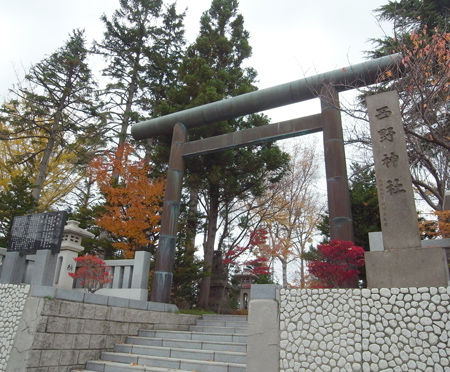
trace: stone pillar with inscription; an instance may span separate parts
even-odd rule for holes
[[[383,236],[384,252],[365,252],[366,262],[367,284],[369,288],[377,288],[438,286],[448,286],[448,272],[446,265],[445,253],[442,248],[421,248],[417,216],[407,155],[405,136],[399,106],[399,100],[397,92],[391,91],[367,97],[366,101],[369,116],[375,165],[376,179]]]

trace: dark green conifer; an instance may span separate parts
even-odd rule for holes
[[[196,40],[188,49],[179,69],[178,77],[182,86],[169,90],[169,100],[158,109],[165,114],[223,99],[256,90],[255,83],[256,72],[252,68],[244,67],[244,63],[252,53],[248,40],[250,34],[245,30],[243,17],[238,12],[238,0],[213,0],[210,9],[202,14],[200,25],[200,33]],[[238,198],[245,199],[250,193],[257,194],[262,191],[264,183],[270,172],[274,172],[274,178],[279,176],[287,160],[287,155],[281,152],[279,148],[271,144],[262,146],[245,148],[213,154],[192,159],[187,165],[189,195],[191,199],[200,197],[205,203],[205,232],[206,236],[203,248],[206,267],[211,268],[220,214],[220,210],[227,204]],[[251,115],[244,118],[239,118],[189,130],[189,140],[204,138],[267,124],[269,119],[262,115]],[[199,305],[205,309],[208,305],[210,277],[206,277],[202,282],[200,293]]]
[[[106,67],[103,71],[103,75],[108,79],[103,98],[107,103],[111,117],[110,124],[114,140],[118,146],[126,142],[129,127],[134,123],[153,115],[153,106],[166,96],[166,91],[174,82],[174,72],[177,68],[184,44],[183,14],[178,14],[174,5],[165,8],[162,0],[120,0],[120,9],[117,9],[109,20],[105,15],[101,17],[106,29],[102,42],[95,43],[94,52],[103,56],[107,63]]]
[[[16,216],[20,216],[33,213],[34,209],[36,208],[37,204],[31,194],[31,192],[33,185],[29,178],[24,175],[20,175],[12,177],[11,181],[4,190],[0,191],[0,247],[6,247],[8,235],[12,224],[13,218]]]

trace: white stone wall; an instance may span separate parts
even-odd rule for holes
[[[450,335],[449,304],[450,288],[360,289],[331,289],[281,290],[280,297],[280,372],[303,371],[450,371]]]
[[[18,327],[30,289],[29,285],[0,284],[0,371],[2,372],[6,370],[8,360],[14,341]]]

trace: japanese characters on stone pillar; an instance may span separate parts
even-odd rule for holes
[[[409,168],[405,138],[399,106],[399,100],[397,92],[391,91],[367,97],[366,100],[370,123],[375,165],[375,169],[384,247],[384,251],[365,252],[367,287],[373,288],[448,286],[448,272],[445,251],[441,248],[422,248],[419,236],[417,214],[415,209],[411,178]]]
[[[385,249],[415,248],[420,246],[420,241],[417,217],[407,154],[406,143],[399,105],[398,92],[392,91],[367,97],[367,106],[370,122],[371,134],[375,164],[376,179],[383,235],[383,241]]]

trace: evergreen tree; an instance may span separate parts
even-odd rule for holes
[[[376,10],[379,19],[383,21],[389,21],[393,23],[394,27],[394,37],[387,36],[382,39],[374,39],[377,48],[369,53],[374,57],[379,57],[385,55],[391,54],[398,50],[400,43],[408,40],[408,37],[411,32],[422,30],[425,28],[431,33],[438,31],[446,31],[448,28],[448,20],[450,13],[450,8],[447,0],[402,0],[398,1],[390,1]]]
[[[154,115],[154,105],[165,97],[167,88],[174,84],[173,80],[184,46],[183,14],[177,14],[175,4],[166,7],[161,0],[120,0],[120,8],[116,10],[110,19],[104,15],[101,19],[106,29],[102,41],[94,43],[94,53],[102,55],[107,64],[102,73],[108,80],[102,96],[107,105],[107,110],[109,114],[109,137],[117,150],[127,141],[128,131],[132,123],[136,123],[146,117]],[[111,246],[105,245],[105,258],[114,256]],[[112,240],[104,230],[100,235],[101,241],[106,242]],[[114,178],[120,177],[114,169]]]
[[[351,184],[350,191],[350,197],[353,222],[355,227],[354,232],[354,241],[355,245],[363,247],[367,252],[369,248],[368,232],[372,232],[381,231],[381,226],[378,200],[375,176],[375,172],[372,168],[354,163],[352,165],[352,175],[350,179]]]
[[[31,191],[33,186],[29,178],[23,175],[18,175],[13,177],[8,185],[0,191],[0,247],[6,247],[8,235],[12,224],[13,218],[16,216],[20,216],[32,213],[36,207],[36,203],[31,194]]]
[[[169,100],[159,107],[159,112],[164,114],[204,104],[256,90],[254,84],[256,73],[252,68],[244,68],[243,63],[251,54],[251,48],[248,42],[248,33],[244,28],[244,21],[242,15],[238,14],[238,0],[213,0],[210,9],[203,14],[200,21],[200,33],[196,40],[188,49],[179,70],[178,77],[182,86],[169,90]],[[271,144],[254,148],[246,148],[213,154],[196,158],[188,162],[187,166],[189,194],[191,199],[199,198],[205,207],[205,241],[203,246],[204,258],[207,269],[211,270],[220,214],[220,210],[237,198],[244,198],[250,193],[262,193],[263,181],[269,171],[275,171],[274,179],[278,176],[287,160],[287,155]],[[252,115],[245,118],[238,118],[195,129],[189,130],[189,141],[267,124],[267,118],[260,115]],[[199,306],[208,307],[210,279],[209,275],[201,283]],[[196,215],[193,210],[190,215]]]
[[[354,163],[351,165],[352,173],[350,179],[350,194],[351,208],[354,228],[354,243],[359,246],[363,247],[367,251],[369,251],[369,246],[368,233],[371,232],[381,231],[381,226],[374,168],[370,167],[371,166]],[[329,226],[329,213],[322,214],[322,222],[317,226],[324,238],[323,244],[329,242],[330,237]],[[308,254],[314,256],[314,252]]]
[[[121,146],[126,140],[130,125],[143,119],[143,110],[147,110],[146,115],[151,116],[154,105],[166,96],[166,91],[173,82],[174,74],[180,59],[184,44],[183,14],[177,14],[175,4],[165,8],[162,0],[121,0],[119,9],[115,11],[110,20],[105,15],[101,17],[106,29],[103,40],[94,44],[94,52],[103,56],[108,64],[102,74],[108,79],[103,98],[108,104],[108,110],[110,114],[110,123],[113,137],[117,137],[117,147]]]
[[[113,248],[111,239],[102,235],[102,229],[96,225],[96,220],[101,214],[105,212],[103,203],[99,194],[94,190],[95,182],[91,176],[86,176],[79,184],[76,188],[75,196],[73,205],[73,212],[69,214],[69,218],[78,221],[81,228],[85,229],[94,234],[94,238],[84,238],[83,241],[84,253],[96,255],[98,256],[103,255],[105,259],[110,259],[114,258],[113,253],[114,249]]]
[[[49,170],[49,165],[52,159],[69,152],[72,156],[72,169],[87,163],[92,153],[101,144],[99,126],[101,116],[95,97],[95,85],[86,61],[87,52],[83,32],[75,29],[64,46],[32,67],[25,77],[26,85],[20,86],[12,91],[15,98],[2,107],[2,118],[8,125],[8,130],[2,133],[2,140],[31,140],[40,143],[35,152],[26,154],[26,161],[38,162],[36,174],[33,174],[33,186],[32,195],[37,204],[40,200],[42,192]]]

